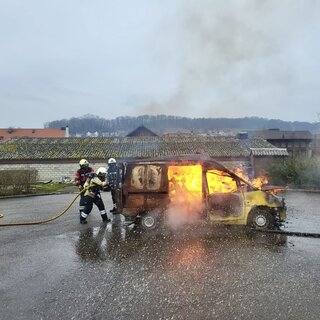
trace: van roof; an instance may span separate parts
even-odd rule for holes
[[[137,158],[119,159],[119,162],[130,164],[156,164],[154,163],[163,164],[169,164],[173,165],[176,164],[180,164],[191,165],[199,163],[206,168],[210,168],[219,169],[227,172],[233,175],[235,174],[232,172],[219,162],[213,159],[209,156],[204,154],[191,154],[193,155],[173,156],[168,156],[153,158]]]

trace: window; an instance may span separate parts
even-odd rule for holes
[[[160,188],[161,182],[161,175],[162,171],[161,167],[157,166],[149,165],[145,166],[141,165],[142,166],[136,166],[132,169],[131,184],[135,189],[141,190],[145,189],[146,190],[157,190]]]
[[[237,185],[235,180],[224,172],[223,171],[215,170],[208,170],[206,174],[207,181],[209,190],[209,194],[216,193],[224,193],[233,192],[237,191]]]

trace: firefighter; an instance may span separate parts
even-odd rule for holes
[[[79,162],[79,164],[80,168],[76,171],[74,179],[74,183],[78,186],[80,192],[81,191],[83,190],[83,187],[87,179],[90,174],[94,173],[94,171],[92,167],[91,168],[89,162],[85,159],[81,159]],[[80,214],[84,207],[84,193],[81,193],[80,197],[79,206],[79,210]]]
[[[111,213],[116,214],[117,214],[116,202],[116,198],[115,193],[116,193],[117,173],[117,164],[115,159],[113,158],[109,158],[108,161],[108,169],[107,173],[108,175],[109,187],[111,194],[112,199],[113,207],[110,211]]]
[[[80,212],[80,223],[85,224],[87,223],[86,219],[92,210],[94,204],[97,206],[100,212],[102,220],[105,222],[109,222],[111,221],[108,217],[106,213],[105,208],[103,201],[101,197],[100,191],[106,189],[108,185],[106,178],[107,171],[105,167],[100,167],[95,174],[90,175],[84,185],[84,187],[86,190],[84,194],[84,199],[83,203],[84,205]]]

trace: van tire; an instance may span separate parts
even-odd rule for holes
[[[160,218],[159,213],[150,211],[151,212],[147,212],[140,217],[140,221],[141,227],[145,230],[153,230],[160,226]]]
[[[273,228],[275,225],[275,218],[270,211],[266,208],[261,207],[257,207],[251,212],[249,217],[248,220],[248,225],[253,228],[255,229],[264,230]]]
[[[142,226],[144,230],[152,230],[156,228],[156,218],[151,215],[149,215],[147,214],[141,218],[141,226]]]

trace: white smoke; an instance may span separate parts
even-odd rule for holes
[[[190,201],[189,192],[186,190],[180,192],[180,193],[171,198],[171,203],[166,212],[167,222],[168,226],[173,229],[178,229],[183,226],[189,224],[193,224],[200,220],[203,207],[202,199],[195,199],[192,201]]]
[[[319,20],[320,2],[309,0],[300,1],[276,0],[261,1],[257,0],[209,0],[195,1],[179,0],[177,7],[177,15],[171,16],[164,23],[170,26],[170,35],[166,28],[168,38],[174,34],[176,53],[179,59],[179,83],[174,92],[167,99],[150,101],[143,109],[142,113],[157,114],[163,113],[177,115],[213,117],[261,116],[269,118],[282,112],[283,119],[300,120],[298,116],[302,106],[308,105],[313,109],[315,99],[319,102],[320,96],[309,83],[319,84],[317,73],[310,75],[311,65],[318,66],[319,45],[317,40],[320,30]],[[165,56],[168,52],[164,47],[166,42],[162,39],[162,45],[158,46]],[[172,40],[168,40],[168,46],[172,45]],[[172,57],[166,56],[169,61]],[[159,35],[161,42],[161,31]]]

